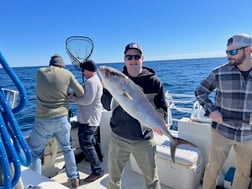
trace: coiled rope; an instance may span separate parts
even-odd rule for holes
[[[0,62],[3,68],[8,75],[12,80],[19,92],[19,102],[17,106],[12,109],[6,99],[5,93],[2,87],[0,87],[0,109],[1,113],[0,118],[0,170],[2,174],[0,189],[9,189],[13,188],[17,184],[21,177],[21,165],[28,166],[31,164],[32,156],[29,147],[24,138],[20,128],[15,118],[14,114],[22,109],[26,103],[27,96],[26,91],[24,87],[18,78],[15,73],[9,66],[0,52]]]

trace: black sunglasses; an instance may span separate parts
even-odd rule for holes
[[[226,51],[227,56],[229,54],[233,56],[239,53],[237,52],[241,49],[243,49],[247,47],[246,45],[245,47],[241,47],[237,49],[227,50]]]
[[[132,60],[134,58],[136,60],[138,60],[143,56],[139,54],[134,55],[130,55],[128,54],[124,56],[126,57],[125,58],[128,60]]]

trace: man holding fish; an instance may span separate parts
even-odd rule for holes
[[[188,141],[172,136],[168,129],[167,130],[168,125],[165,120],[167,116],[167,106],[162,83],[155,73],[151,68],[143,67],[143,62],[144,58],[142,54],[142,50],[138,43],[130,43],[125,47],[124,58],[125,65],[122,72],[107,66],[102,66],[99,68],[99,72],[105,87],[103,92],[102,101],[104,108],[113,111],[110,123],[112,134],[112,142],[109,155],[109,174],[108,189],[120,189],[121,176],[125,165],[131,153],[133,155],[144,176],[147,188],[150,189],[160,189],[160,183],[157,172],[157,167],[155,159],[156,146],[153,138],[153,130],[159,134],[163,134],[169,138],[170,142],[171,161],[175,162],[175,152],[178,145],[185,144],[196,147],[195,145]]]
[[[111,76],[104,72],[103,68],[100,68],[100,74],[102,77],[105,89],[103,93],[102,100],[103,106],[108,110],[112,110],[113,112],[110,122],[112,133],[112,142],[109,155],[109,174],[108,189],[119,189],[121,185],[121,177],[124,167],[130,156],[132,153],[143,173],[147,188],[150,189],[161,189],[155,158],[156,146],[153,137],[153,129],[141,125],[139,121],[133,117],[122,107],[122,103],[118,102],[114,94],[111,94],[111,89],[107,90],[106,88],[112,86],[116,87],[116,83],[107,83],[106,79]],[[151,102],[159,112],[159,117],[165,120],[167,113],[167,106],[163,89],[163,84],[152,69],[142,66],[144,58],[140,45],[136,43],[130,43],[125,47],[124,56],[125,65],[122,72],[133,81],[145,94],[151,98]],[[123,90],[124,80],[116,79],[116,80],[122,88],[121,90],[115,89],[118,92],[125,98],[131,101],[137,98],[130,93],[129,93],[125,87]],[[142,119],[147,118],[143,116],[150,116],[147,109],[141,114],[143,115]],[[161,129],[154,129],[160,133]],[[135,104],[136,107],[139,104]]]
[[[113,113],[110,122],[112,133],[112,142],[109,155],[109,174],[108,189],[119,189],[120,187],[121,177],[124,167],[130,156],[132,153],[143,173],[147,188],[150,189],[161,189],[158,175],[157,166],[155,160],[156,146],[153,137],[153,130],[150,128],[141,126],[140,122],[127,113],[115,100],[112,100],[112,94],[105,88],[109,85],[103,77],[104,87],[104,92],[102,98],[103,105],[108,111],[112,109]],[[124,56],[125,65],[122,72],[129,77],[144,93],[152,98],[151,102],[153,103],[163,119],[165,119],[167,115],[167,105],[165,100],[165,96],[163,88],[163,85],[160,80],[152,69],[142,66],[144,58],[140,45],[136,43],[130,43],[125,47]],[[127,99],[136,98],[125,91],[120,90]],[[148,110],[146,109],[143,115],[148,116]],[[161,130],[156,129],[157,133]],[[123,86],[123,83],[118,84]],[[100,74],[102,75],[100,68]]]

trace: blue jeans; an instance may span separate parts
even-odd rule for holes
[[[71,179],[77,178],[79,177],[79,173],[78,173],[73,150],[71,146],[70,137],[71,125],[68,120],[68,116],[58,116],[60,117],[42,118],[36,118],[34,124],[34,126],[29,139],[29,143],[32,153],[32,158],[33,156],[31,168],[32,169],[40,174],[41,174],[41,158],[43,154],[46,145],[49,139],[53,136],[55,136],[55,137],[59,143],[63,152],[64,157],[67,177]]]
[[[85,156],[90,163],[92,174],[96,175],[98,176],[103,175],[104,171],[102,167],[99,159],[96,152],[95,148],[96,140],[94,136],[95,133],[98,128],[98,126],[90,126],[87,124],[82,124],[78,123],[79,128],[78,131],[78,135],[80,147],[85,155]]]

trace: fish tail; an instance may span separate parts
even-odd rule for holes
[[[176,137],[172,138],[175,139],[171,142],[170,147],[171,157],[174,164],[175,162],[175,154],[177,146],[182,145],[182,144],[191,146],[196,147],[197,147],[196,145],[186,140],[179,138],[174,138]]]

